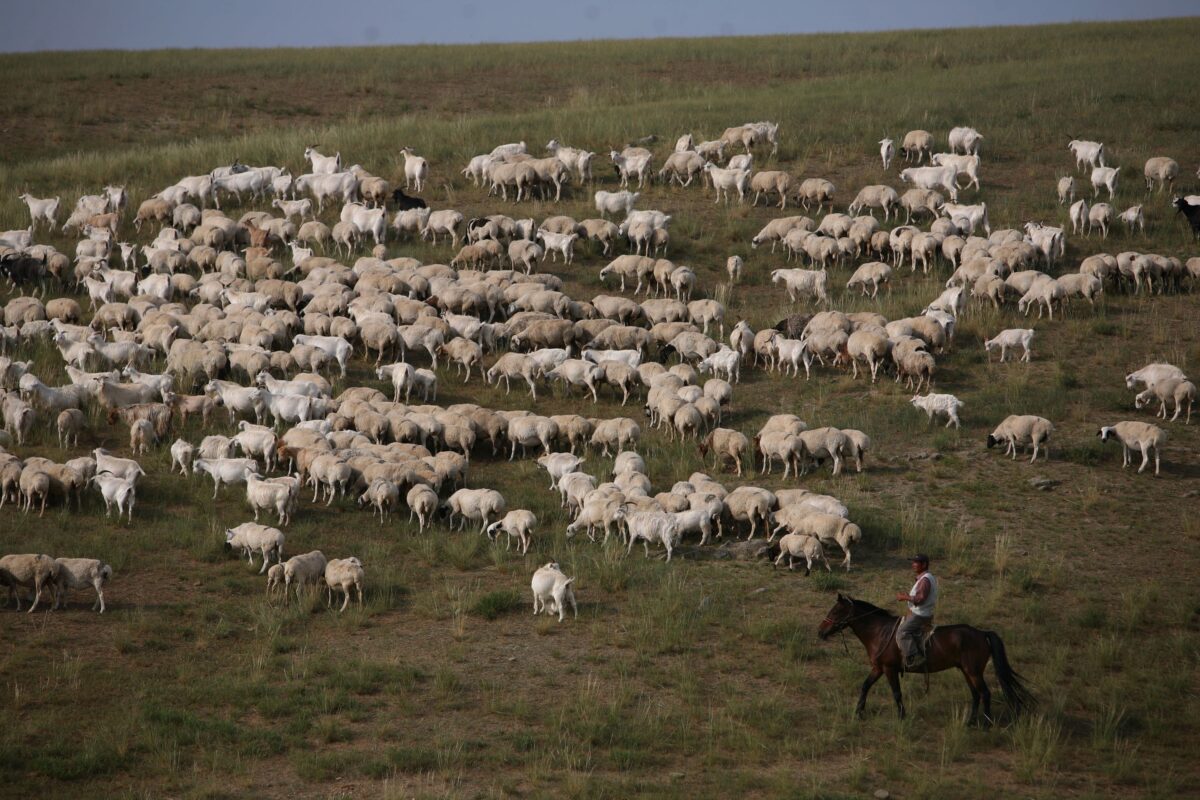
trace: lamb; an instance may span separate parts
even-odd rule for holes
[[[49,587],[53,592],[60,579],[62,567],[49,556],[41,554],[4,555],[0,560],[0,584],[8,587],[8,599],[15,598],[18,613],[21,609],[21,597],[18,588],[32,588],[34,592],[33,602],[27,613],[32,613],[39,603],[43,588]]]
[[[791,534],[813,537],[824,544],[837,544],[844,553],[843,565],[848,572],[851,566],[851,554],[850,545],[862,541],[862,531],[858,525],[841,516],[814,512],[800,505],[784,507],[775,516],[777,524],[775,532],[786,528]]]
[[[106,609],[103,588],[106,582],[112,579],[112,567],[98,559],[82,558],[56,558],[55,562],[59,565],[59,574],[56,581],[54,609],[67,607],[70,591],[92,587],[98,597],[91,608],[103,614]]]
[[[533,612],[535,616],[542,611],[551,614],[557,612],[560,622],[564,620],[566,603],[570,604],[576,619],[578,614],[576,601],[573,590],[574,577],[568,579],[556,562],[550,562],[536,570],[531,581],[531,588],[533,595]]]
[[[1134,421],[1121,421],[1112,426],[1101,427],[1098,432],[1098,436],[1103,443],[1115,438],[1123,446],[1123,469],[1131,464],[1131,450],[1140,450],[1143,460],[1138,470],[1139,474],[1144,471],[1149,461],[1150,453],[1153,452],[1155,463],[1155,476],[1159,475],[1161,448],[1167,438],[1167,433],[1157,426],[1150,423]]]
[[[778,567],[786,556],[788,563],[788,570],[793,569],[795,559],[804,558],[806,563],[805,576],[810,574],[813,563],[818,559],[825,564],[828,572],[832,570],[825,556],[820,540],[811,536],[790,533],[783,536],[779,541],[780,553],[774,562],[774,566]]]
[[[299,601],[303,587],[316,585],[324,577],[327,561],[323,553],[317,549],[301,555],[294,556],[284,563],[284,598],[286,603],[289,589],[294,585],[297,601]]]
[[[1159,192],[1173,185],[1173,181],[1179,175],[1179,165],[1175,160],[1168,157],[1159,156],[1148,159],[1145,164],[1144,171],[1147,193],[1151,192],[1155,181],[1159,183]]]
[[[861,189],[847,208],[849,215],[856,215],[864,208],[870,209],[873,217],[873,209],[880,208],[884,211],[885,220],[890,219],[891,210],[899,204],[899,194],[892,188],[885,185],[870,185]],[[906,170],[901,173],[902,180],[907,180],[903,175],[913,170]]]
[[[527,554],[533,529],[538,521],[532,512],[522,509],[515,509],[510,511],[500,520],[488,526],[485,531],[490,539],[494,539],[499,532],[507,533],[509,537],[506,541],[506,551],[511,545],[511,538],[515,537],[518,541],[522,555]]]
[[[1196,387],[1191,381],[1180,379],[1170,379],[1157,382],[1153,387],[1145,389],[1135,397],[1135,407],[1140,409],[1149,404],[1152,399],[1157,398],[1160,402],[1160,409],[1157,416],[1166,419],[1168,401],[1173,401],[1175,405],[1175,411],[1170,421],[1176,421],[1183,410],[1185,401],[1187,406],[1187,413],[1185,424],[1190,424],[1190,419],[1192,408],[1196,398]]]
[[[239,547],[253,567],[253,551],[260,551],[264,561],[258,574],[266,572],[273,554],[276,563],[282,563],[284,536],[278,529],[251,522],[247,522],[225,531],[225,548],[231,550]]]
[[[989,449],[1003,442],[1006,446],[1005,454],[1010,454],[1015,461],[1017,446],[1027,447],[1033,445],[1033,454],[1030,464],[1036,461],[1041,444],[1047,444],[1045,458],[1049,458],[1049,447],[1047,443],[1054,429],[1052,422],[1041,417],[1030,415],[1009,415],[987,438],[987,445]]]
[[[773,284],[783,283],[787,290],[790,302],[795,303],[797,295],[811,295],[819,302],[829,303],[829,297],[827,292],[828,276],[824,269],[817,271],[798,269],[776,269],[771,272],[771,279]]]
[[[1091,182],[1094,192],[1094,197],[1098,196],[1101,188],[1107,189],[1110,200],[1114,195],[1116,190],[1120,167],[1115,168],[1100,166],[1093,169],[1091,175]]]
[[[914,407],[926,411],[929,420],[932,425],[935,415],[942,414],[947,416],[946,428],[953,424],[956,428],[960,428],[958,413],[964,403],[951,394],[928,394],[924,396],[914,395],[910,401]]]
[[[344,601],[338,612],[343,613],[349,605],[353,591],[357,590],[359,608],[363,607],[363,585],[365,572],[359,559],[353,556],[343,559],[330,559],[325,566],[323,574],[326,587],[327,607],[332,605],[334,592],[341,592],[344,596]]]
[[[124,478],[102,472],[92,477],[90,483],[98,488],[104,500],[106,511],[106,517],[110,516],[112,507],[116,505],[118,512],[118,522],[123,512],[131,523],[136,497],[135,484],[133,478]]]
[[[1004,363],[1008,348],[1022,347],[1024,351],[1020,361],[1030,362],[1032,353],[1031,344],[1036,333],[1034,329],[1007,329],[997,334],[994,338],[985,341],[984,345],[990,361],[990,353],[996,349],[1000,349],[1001,353],[1000,362]]]
[[[487,489],[460,489],[453,493],[440,507],[449,515],[449,523],[453,528],[454,516],[461,515],[459,530],[463,529],[468,518],[481,520],[480,534],[484,534],[493,517],[505,513],[506,503],[502,495],[498,491]]]

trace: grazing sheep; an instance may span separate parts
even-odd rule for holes
[[[317,549],[304,554],[294,556],[284,563],[284,598],[286,603],[289,589],[294,585],[297,599],[299,601],[303,587],[314,586],[323,579],[327,562],[323,553]]]
[[[1143,460],[1138,470],[1139,475],[1145,469],[1149,461],[1150,453],[1153,452],[1155,463],[1155,475],[1159,475],[1161,448],[1167,437],[1167,433],[1157,426],[1150,423],[1134,421],[1123,421],[1111,426],[1100,427],[1097,435],[1103,443],[1115,438],[1123,446],[1123,469],[1131,464],[1131,450],[1140,450]]]
[[[789,533],[812,537],[824,544],[837,544],[844,553],[843,565],[848,572],[851,566],[851,545],[861,541],[863,533],[858,525],[841,516],[814,512],[800,505],[784,507],[775,516],[777,524],[774,532],[787,528]]]
[[[918,129],[908,132],[902,141],[901,150],[904,154],[906,163],[912,158],[919,165],[923,159],[931,157],[934,138],[930,132]]]
[[[779,542],[780,553],[772,565],[777,568],[786,556],[789,570],[793,570],[795,558],[804,558],[806,563],[805,576],[810,575],[814,561],[819,559],[826,567],[827,571],[832,571],[819,539],[806,535],[791,533],[782,536]]]
[[[252,522],[248,522],[225,531],[225,548],[231,550],[239,547],[253,567],[253,554],[256,550],[262,552],[263,562],[259,574],[266,572],[273,553],[276,563],[282,563],[283,548],[285,539],[283,533],[277,529]]]
[[[449,526],[453,528],[455,515],[460,516],[459,530],[463,529],[468,519],[481,521],[480,534],[484,534],[492,519],[505,512],[506,504],[504,497],[498,491],[487,489],[458,489],[441,506],[442,511],[448,514]]]
[[[1020,361],[1030,362],[1032,353],[1031,344],[1036,332],[1034,329],[1007,329],[997,334],[994,338],[985,341],[984,345],[990,361],[990,353],[996,349],[1000,349],[1001,353],[1000,362],[1004,363],[1008,348],[1022,347],[1024,351]]]
[[[19,554],[0,557],[0,585],[8,587],[8,600],[15,599],[18,613],[21,609],[21,595],[18,588],[31,588],[35,591],[32,604],[27,613],[32,613],[38,605],[43,588],[49,586],[53,592],[60,579],[62,566],[49,556],[42,554]]]
[[[140,419],[134,421],[130,428],[130,444],[131,452],[135,455],[148,452],[151,445],[157,444],[157,435],[153,425],[149,420]]]
[[[885,215],[885,220],[890,219],[890,213],[899,203],[899,196],[895,189],[885,185],[871,185],[862,188],[848,207],[848,213],[853,216],[858,214],[863,208],[870,209],[873,217],[873,209],[878,208],[882,209]],[[906,170],[901,173],[902,180],[907,180],[902,176],[912,170]]]
[[[365,574],[362,564],[358,558],[352,556],[344,559],[333,559],[328,561],[324,569],[323,576],[326,587],[327,606],[332,606],[334,591],[344,594],[344,600],[338,612],[343,613],[349,605],[353,591],[357,590],[359,608],[363,607],[363,585]]]
[[[1173,181],[1179,174],[1179,165],[1175,160],[1168,157],[1159,156],[1148,159],[1144,167],[1144,175],[1146,183],[1146,188],[1148,193],[1153,190],[1155,180],[1159,185],[1159,192],[1173,185]]]
[[[1134,389],[1141,385],[1147,388],[1153,388],[1159,382],[1170,380],[1187,380],[1186,375],[1178,368],[1172,365],[1163,363],[1153,363],[1125,376],[1125,384],[1128,389]]]
[[[410,509],[410,516],[409,520],[411,523],[414,513],[417,517],[419,524],[419,532],[423,533],[425,525],[430,521],[438,506],[438,495],[430,488],[422,484],[417,484],[410,489],[406,496],[406,503]]]
[[[962,401],[950,394],[928,394],[924,396],[914,395],[910,401],[913,406],[926,412],[931,424],[937,414],[941,414],[947,417],[946,428],[953,424],[957,428],[961,427],[957,411],[964,405]]]
[[[112,577],[112,567],[100,560],[87,558],[56,558],[55,562],[60,566],[59,574],[56,581],[54,609],[67,607],[70,591],[92,587],[98,597],[91,608],[103,614],[106,609],[103,587]]]
[[[1030,464],[1036,461],[1041,445],[1046,444],[1046,458],[1049,459],[1049,450],[1048,441],[1054,429],[1053,424],[1044,418],[1032,415],[1010,415],[988,436],[986,442],[989,449],[1003,442],[1006,446],[1005,454],[1010,454],[1015,461],[1018,444],[1024,448],[1032,446],[1033,454]]]
[[[1128,230],[1131,235],[1136,227],[1144,234],[1145,232],[1145,220],[1143,212],[1143,206],[1139,204],[1128,208],[1120,214],[1118,218],[1126,224]]]
[[[534,616],[543,611],[548,614],[558,613],[559,623],[564,620],[566,603],[569,603],[576,619],[578,615],[577,605],[573,590],[574,577],[568,578],[556,562],[550,562],[535,571],[531,581],[531,588],[533,595],[533,612]]]
[[[538,521],[532,512],[522,509],[515,509],[510,511],[500,520],[489,525],[486,530],[489,539],[494,539],[497,534],[501,532],[508,534],[506,541],[506,550],[510,548],[512,538],[517,538],[522,556],[527,554],[533,529]]]
[[[627,554],[631,553],[634,545],[639,539],[643,541],[645,556],[649,558],[649,544],[653,542],[662,544],[666,551],[666,560],[670,562],[673,550],[680,540],[679,520],[672,514],[658,511],[640,511],[627,516],[626,525],[629,535]]]
[[[1187,412],[1185,424],[1190,424],[1190,418],[1196,397],[1196,386],[1191,381],[1178,379],[1171,379],[1158,382],[1151,388],[1145,390],[1137,395],[1135,399],[1135,407],[1141,409],[1150,403],[1152,399],[1157,398],[1160,402],[1160,409],[1157,416],[1166,419],[1168,401],[1173,401],[1175,405],[1175,411],[1170,421],[1176,421],[1182,412],[1185,402],[1187,407]]]

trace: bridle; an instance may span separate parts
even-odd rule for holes
[[[843,632],[854,622],[872,615],[877,608],[858,614],[852,614],[844,620],[840,621],[835,621],[827,614],[821,624],[827,623],[831,626],[829,630],[826,638]],[[849,651],[844,635],[840,637],[844,648],[848,655]],[[851,607],[853,610],[853,601],[851,601]]]

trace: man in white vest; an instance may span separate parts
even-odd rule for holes
[[[921,644],[928,631],[932,629],[934,611],[938,597],[937,579],[929,571],[929,558],[923,554],[916,554],[910,559],[912,570],[917,579],[908,593],[898,593],[895,599],[908,604],[908,613],[901,624],[897,636],[904,660],[904,669],[911,670],[921,667],[925,662]]]

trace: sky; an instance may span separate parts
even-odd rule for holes
[[[344,46],[429,43],[464,43],[796,33],[1034,24],[1090,20],[1115,20],[1200,15],[1200,0],[1007,0],[990,4],[966,0],[925,0],[883,3],[852,0],[579,0],[351,0],[188,0],[0,0],[6,23],[0,27],[0,52],[55,50]]]

